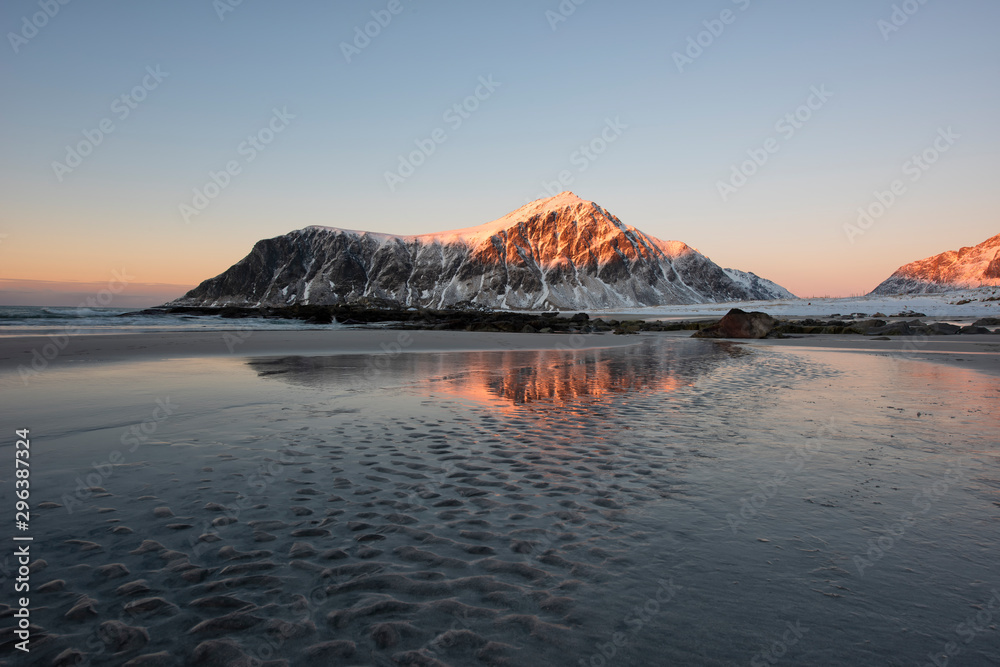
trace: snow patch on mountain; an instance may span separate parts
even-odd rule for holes
[[[739,284],[743,286],[748,293],[759,294],[767,294],[774,295],[769,298],[783,299],[796,299],[795,295],[788,290],[769,280],[762,278],[751,272],[746,272],[735,269],[727,268],[723,269],[730,278]]]

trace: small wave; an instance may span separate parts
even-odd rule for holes
[[[122,310],[118,309],[114,310],[80,307],[78,308],[41,308],[42,312],[51,317],[60,317],[64,318],[69,317],[85,318],[104,317],[112,317],[129,312],[129,310]]]
[[[107,309],[83,307],[0,307],[0,320],[20,320],[81,319],[85,318],[89,319],[115,317],[135,310],[133,309]]]

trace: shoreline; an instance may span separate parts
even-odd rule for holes
[[[0,338],[0,372],[18,373],[22,368],[40,372],[51,366],[158,360],[205,357],[257,357],[365,355],[456,352],[578,350],[621,347],[639,344],[647,335],[686,339],[692,335],[690,331],[660,332],[621,336],[608,333],[573,334],[544,334],[378,329],[338,329],[334,330],[261,330],[194,332],[83,334],[65,337],[38,335]],[[780,347],[792,349],[834,351],[896,356],[902,359],[942,363],[981,372],[991,376],[1000,376],[1000,338],[995,335],[931,336],[893,337],[888,340],[856,335],[811,334],[778,339],[714,339],[759,347]]]

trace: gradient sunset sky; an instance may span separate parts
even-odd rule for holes
[[[181,0],[172,2],[9,0],[0,7],[4,107],[0,135],[0,294],[79,292],[74,283],[99,284],[123,269],[132,277],[130,305],[159,303],[221,272],[247,254],[255,241],[314,224],[412,235],[490,222],[549,191],[572,190],[654,237],[689,243],[723,266],[752,271],[805,296],[867,293],[902,263],[983,241],[1000,232],[1000,189],[996,185],[1000,152],[1000,4],[992,0],[918,0],[610,2],[606,0],[471,2],[370,1],[350,3]],[[898,179],[896,200],[860,234],[844,231]],[[229,163],[235,175],[195,216],[181,210]],[[401,182],[385,176],[434,135],[435,151]],[[754,153],[763,165],[747,165],[752,175],[722,196],[719,185]],[[926,151],[933,165],[909,162]],[[67,152],[84,142],[79,163]]]

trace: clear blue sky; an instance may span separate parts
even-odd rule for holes
[[[5,101],[0,137],[0,279],[103,281],[122,266],[141,283],[196,284],[242,258],[256,240],[315,224],[398,233],[431,232],[486,223],[536,197],[565,170],[574,179],[566,187],[655,237],[686,241],[721,264],[760,273],[803,295],[842,295],[870,290],[900,264],[951,248],[978,243],[999,232],[1000,42],[1000,3],[990,0],[929,0],[892,33],[878,22],[891,21],[894,2],[888,0],[640,2],[588,0],[552,29],[559,2],[427,2],[400,0],[390,23],[348,62],[341,47],[391,2],[244,1],[220,18],[218,8],[230,0],[152,2],[69,1],[34,34],[23,23],[41,10],[37,1],[7,0],[0,9],[0,66]],[[393,192],[384,176],[439,127],[447,139]],[[203,211],[186,222],[178,208],[232,160],[240,170]],[[717,184],[771,138],[779,150],[724,202]],[[898,178],[906,190],[867,230],[850,238],[844,228]],[[52,166],[106,119],[115,127],[61,182]],[[959,137],[917,181],[903,169],[909,157],[933,146],[939,130],[950,126]],[[824,86],[831,94],[791,136],[774,125]],[[703,52],[679,70],[674,57],[726,10],[733,12],[720,35],[702,34]],[[500,83],[461,123],[444,112],[476,92],[481,77]],[[586,159],[577,149],[600,137],[609,119],[620,124],[603,154]],[[251,163],[245,140],[270,124],[282,129]],[[148,89],[124,119],[121,100],[145,79]],[[147,72],[157,68],[169,74],[158,83]],[[273,121],[275,107],[295,118]]]

